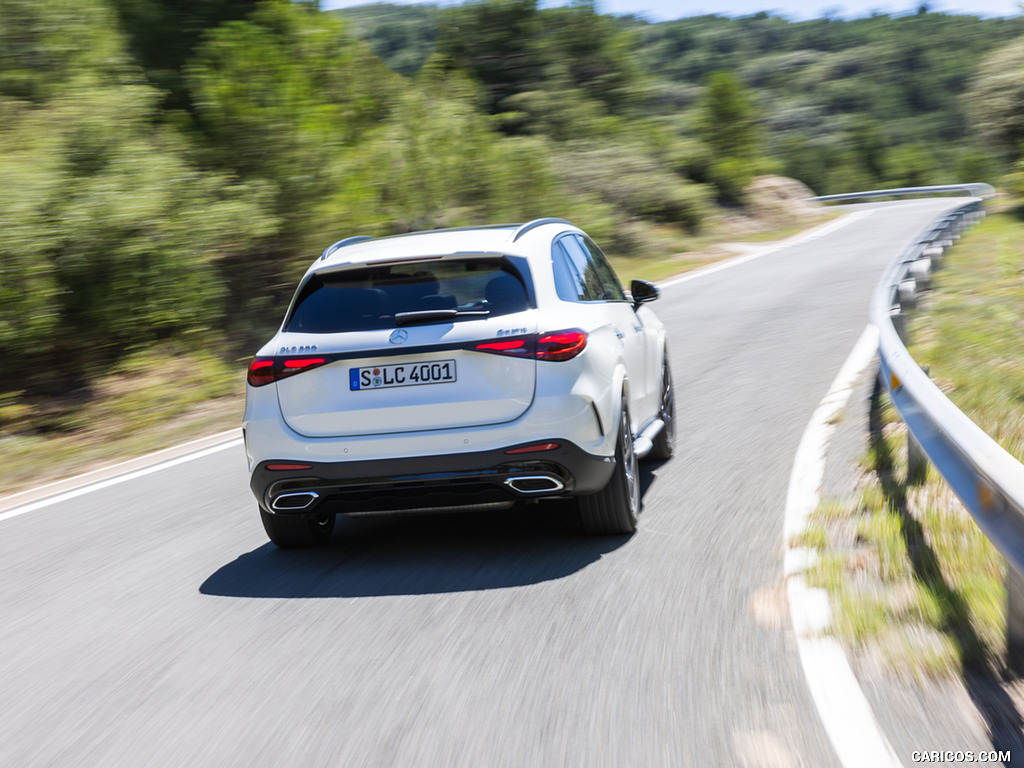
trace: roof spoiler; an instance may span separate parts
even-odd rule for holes
[[[374,239],[372,236],[353,236],[341,240],[327,247],[321,255],[320,260],[324,260],[335,251],[346,246]]]
[[[565,224],[571,226],[576,226],[564,219],[558,218],[539,218],[519,226],[514,232],[511,238],[511,242],[516,242],[518,239],[531,230],[542,225],[555,223],[560,224]]]

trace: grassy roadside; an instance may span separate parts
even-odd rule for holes
[[[16,395],[0,396],[0,497],[241,425],[244,391],[244,371],[248,359],[231,360],[213,350],[199,353],[167,346],[130,356],[86,392],[64,398],[28,402]],[[650,250],[677,254],[670,257],[647,255],[611,259],[624,282],[638,276],[655,281],[736,255],[737,251],[718,244],[727,239],[760,242],[782,239],[843,214],[830,209],[802,222],[770,220],[746,221],[741,228],[724,222],[699,238],[680,238],[678,230],[668,227],[651,228],[644,234]]]
[[[930,366],[932,378],[953,402],[1018,460],[1024,460],[1024,359],[1020,343],[1024,320],[1020,307],[1024,306],[1024,220],[1016,213],[1004,212],[988,216],[980,225],[966,234],[948,254],[945,268],[936,275],[936,290],[926,298],[921,312],[911,320],[911,353],[920,364]]]
[[[1005,665],[1005,594],[1002,583],[1003,560],[934,469],[921,484],[907,482],[906,432],[887,396],[876,394],[872,401],[869,449],[864,459],[865,471],[857,497],[852,503],[826,502],[818,508],[799,544],[818,550],[818,561],[808,574],[808,584],[828,590],[833,614],[830,630],[863,657],[899,677],[917,680],[966,674],[1003,674]]]
[[[109,465],[203,436],[240,426],[244,389],[244,361],[228,362],[213,353],[186,353],[168,346],[127,357],[88,391],[59,399],[28,401],[11,396],[0,400],[0,496],[6,495]]]
[[[813,584],[828,589],[833,608],[832,632],[897,675],[915,678],[983,674],[1006,676],[1004,561],[932,467],[922,482],[907,482],[906,433],[886,395],[876,395],[872,404],[869,447],[859,496],[853,504],[827,503],[816,512],[801,544],[818,549],[820,560],[808,577]],[[1024,299],[1024,256],[1017,245],[1024,236],[1024,222],[1014,214],[991,215],[947,253],[944,268],[934,276],[934,290],[925,297],[910,321],[911,353],[917,362],[930,366],[931,375],[955,404],[1020,460],[1024,455],[1024,368],[1018,342],[1023,321],[1019,309]]]

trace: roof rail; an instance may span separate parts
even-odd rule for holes
[[[320,260],[324,260],[335,251],[340,248],[357,243],[375,239],[371,236],[353,236],[341,240],[331,245],[325,249],[320,258]]]
[[[547,224],[555,223],[566,224],[570,226],[574,226],[571,222],[560,218],[540,218],[521,225],[516,229],[511,238],[511,242],[516,242],[522,236],[534,228]]]

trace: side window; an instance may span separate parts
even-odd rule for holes
[[[607,293],[607,289],[602,279],[599,266],[585,247],[581,239],[574,235],[568,235],[559,241],[569,256],[569,260],[585,289],[586,301],[599,301],[611,298]]]
[[[600,249],[588,238],[582,238],[576,235],[567,235],[556,241],[552,249],[553,269],[557,292],[560,298],[567,301],[620,301],[626,298],[613,269]]]
[[[588,292],[584,274],[585,269],[580,267],[564,246],[568,238],[561,238],[552,246],[552,266],[557,295],[564,301],[577,302],[594,300],[595,297]]]
[[[609,300],[625,300],[625,295],[622,287],[611,265],[599,247],[588,237],[578,238],[581,244],[585,248],[601,282],[602,288],[602,298]]]

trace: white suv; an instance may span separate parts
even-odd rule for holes
[[[250,363],[243,428],[252,487],[268,537],[281,548],[317,545],[331,537],[337,512],[349,515],[508,508],[519,499],[577,496],[584,529],[595,534],[628,534],[635,530],[640,505],[637,460],[643,457],[669,459],[673,448],[673,394],[664,327],[645,304],[659,297],[655,285],[635,279],[627,296],[604,255],[582,231],[563,219],[541,219],[524,224],[421,232],[379,239],[352,237],[329,246],[303,276],[280,329]]]

